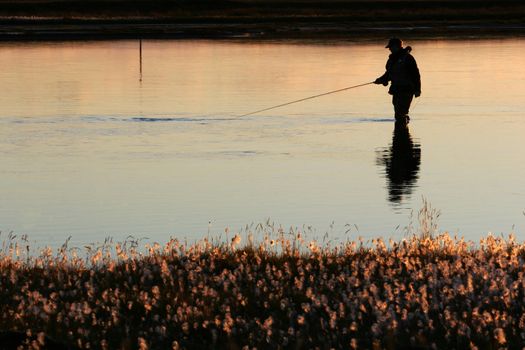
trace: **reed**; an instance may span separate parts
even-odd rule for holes
[[[152,243],[139,248],[140,242],[106,243],[79,251],[65,245],[54,251],[48,248],[32,254],[26,239],[11,235],[5,238],[0,253],[0,328],[4,337],[17,335],[22,348],[46,348],[46,344],[59,342],[64,348],[125,349],[184,349],[207,348],[226,349],[305,348],[396,349],[410,347],[434,349],[450,348],[491,349],[521,348],[525,343],[525,244],[517,242],[513,234],[505,238],[489,235],[475,243],[444,233],[413,235],[401,240],[374,239],[369,241],[359,238],[335,245],[305,238],[305,230],[285,230],[268,222],[252,232],[234,233],[217,241],[206,239],[190,244],[173,239],[163,245]]]

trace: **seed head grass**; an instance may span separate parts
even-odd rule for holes
[[[23,334],[19,348],[46,348],[46,342],[58,342],[67,348],[91,349],[332,349],[395,349],[411,347],[434,349],[452,348],[471,349],[516,349],[525,346],[525,246],[510,235],[506,238],[489,235],[475,243],[444,233],[413,235],[401,240],[351,240],[335,245],[307,239],[305,233],[297,230],[285,231],[280,228],[258,240],[250,232],[238,233],[222,243],[206,239],[191,244],[172,239],[164,244],[153,243],[139,249],[138,244],[105,242],[103,246],[85,248],[82,253],[65,245],[58,250],[47,248],[30,255],[26,237],[18,238],[12,235],[5,239],[0,252],[0,330],[6,334]]]

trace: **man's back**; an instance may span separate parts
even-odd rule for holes
[[[410,93],[415,94],[420,91],[421,84],[419,71],[415,59],[410,53],[412,49],[409,45],[408,47],[404,48],[397,52],[390,55],[386,65],[387,72],[389,73],[389,79],[391,82],[391,86],[389,90],[389,94],[402,93]]]

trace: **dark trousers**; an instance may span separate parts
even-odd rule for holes
[[[399,93],[393,95],[392,102],[394,106],[395,116],[396,120],[400,119],[404,119],[409,116],[408,115],[410,106],[413,98],[413,94],[411,93]]]

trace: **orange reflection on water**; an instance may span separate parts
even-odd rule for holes
[[[0,176],[0,186],[4,189],[0,201],[0,229],[50,237],[52,232],[61,238],[73,233],[81,240],[113,234],[143,234],[162,240],[170,234],[201,236],[211,219],[219,232],[226,226],[239,226],[269,217],[285,225],[313,224],[323,230],[329,222],[358,224],[363,234],[374,236],[391,233],[397,225],[405,225],[410,211],[418,208],[422,194],[449,215],[443,215],[444,227],[474,235],[520,224],[524,195],[519,189],[525,173],[523,155],[525,126],[522,94],[525,89],[525,42],[521,39],[504,40],[454,41],[438,40],[409,42],[422,72],[422,97],[413,105],[410,132],[412,142],[422,147],[417,179],[399,201],[389,201],[388,170],[376,164],[377,151],[391,148],[393,127],[392,108],[386,87],[372,85],[239,119],[234,117],[254,110],[343,87],[371,81],[383,73],[388,52],[383,42],[318,44],[254,43],[195,41],[143,41],[143,81],[139,82],[139,47],[136,41],[44,43],[3,43],[0,47],[2,93],[0,123],[0,148],[3,170]]]

